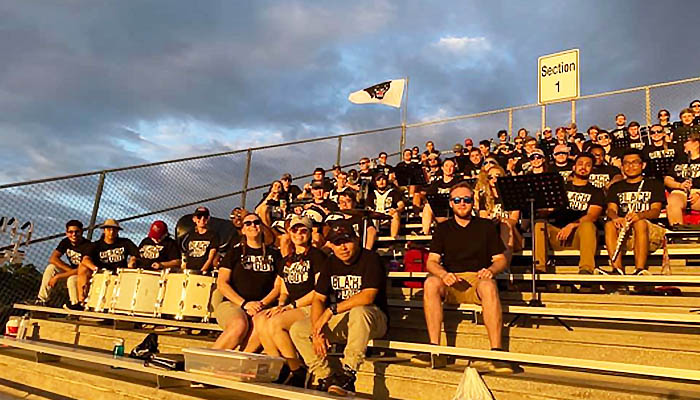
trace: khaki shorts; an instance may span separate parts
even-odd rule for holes
[[[225,329],[229,322],[235,318],[248,318],[248,314],[240,306],[228,301],[224,301],[219,304],[216,307],[213,314],[216,319],[218,325],[223,329]]]
[[[446,288],[445,303],[452,304],[472,304],[481,305],[481,300],[478,295],[477,290],[478,280],[476,272],[454,273],[465,281]]]
[[[661,226],[654,224],[647,220],[645,220],[647,224],[648,229],[649,243],[649,253],[654,252],[662,247],[663,245],[666,230]],[[625,243],[626,248],[629,250],[634,250],[634,231],[631,227],[628,232],[628,237]]]
[[[297,309],[301,311],[307,319],[309,317],[311,316],[311,305],[309,305],[305,306]]]

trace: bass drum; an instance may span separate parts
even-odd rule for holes
[[[320,226],[325,220],[327,216],[327,212],[321,207],[314,204],[308,208],[303,211],[302,215],[308,217],[312,221],[314,226]]]
[[[140,269],[119,269],[111,308],[109,312],[132,315],[145,316],[155,316],[160,289],[163,283],[162,273],[155,271],[148,271]]]
[[[210,305],[213,291],[215,287],[216,278],[209,275],[202,275],[200,271],[194,270],[167,270],[165,273],[165,287],[164,294],[157,311],[157,316],[168,316],[178,320],[200,320],[204,322],[208,321],[212,311]]]
[[[98,312],[107,312],[111,306],[115,283],[116,283],[116,276],[109,270],[103,270],[93,273],[90,282],[89,292],[86,301],[86,308],[91,311]]]

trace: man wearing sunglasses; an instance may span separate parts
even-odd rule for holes
[[[528,171],[531,167],[531,158],[536,149],[540,153],[545,154],[537,148],[537,140],[532,137],[527,137],[524,139],[523,156],[519,161],[515,163],[512,173],[517,175],[522,174]]]
[[[462,182],[453,186],[450,191],[450,204],[454,216],[436,227],[431,243],[427,264],[427,269],[430,274],[424,285],[424,311],[430,344],[438,345],[443,321],[443,303],[456,304],[481,304],[483,308],[483,318],[492,350],[502,351],[502,310],[497,286],[494,277],[507,267],[504,245],[496,226],[489,220],[473,216],[474,192],[468,183]],[[498,361],[486,361],[483,367],[489,371],[503,373],[512,373],[513,369],[510,364]],[[422,354],[411,359],[415,364],[431,365],[433,360],[430,354]]]
[[[570,148],[565,145],[558,145],[554,148],[553,155],[554,162],[552,165],[552,172],[557,172],[566,180],[572,172],[572,168],[574,163],[569,157],[570,152]]]
[[[668,197],[667,213],[669,224],[672,226],[683,223],[683,211],[687,208],[694,210],[700,210],[700,133],[692,133],[684,145],[684,149],[687,157],[684,156],[673,168],[664,179],[665,186],[672,191]]]
[[[45,306],[51,290],[55,287],[59,280],[66,279],[66,284],[68,291],[70,303],[65,304],[63,308],[83,310],[76,306],[78,303],[77,274],[79,265],[82,260],[83,256],[89,254],[91,246],[91,242],[83,237],[83,224],[77,220],[71,220],[66,223],[66,229],[65,238],[61,240],[49,257],[49,263],[44,271],[41,284],[37,298],[31,302],[31,304]],[[65,255],[68,263],[65,262],[60,258]]]
[[[625,114],[620,113],[615,116],[615,120],[616,126],[610,132],[613,147],[622,148],[626,147],[625,143],[628,137],[626,123],[627,125],[627,120]]]
[[[575,159],[571,181],[566,181],[565,188],[568,200],[568,207],[556,211],[549,216],[552,222],[538,221],[535,225],[535,234],[534,249],[536,261],[536,268],[541,272],[547,272],[547,247],[556,250],[574,249],[580,251],[579,274],[593,274],[595,267],[595,254],[597,245],[596,228],[594,224],[602,213],[605,202],[605,197],[602,191],[587,182],[594,163],[594,157],[588,153],[580,153]]]
[[[689,107],[692,111],[695,117],[694,122],[695,125],[700,124],[700,100],[695,99],[697,100],[693,100],[690,104]]]
[[[551,156],[553,149],[557,144],[556,140],[553,136],[551,127],[545,127],[542,133],[542,136],[540,140],[539,147],[544,151],[547,156]]]
[[[646,165],[644,173],[646,177],[651,177],[662,180],[667,176],[667,168],[679,163],[685,155],[682,148],[683,144],[679,144],[669,143],[664,129],[659,124],[655,124],[650,128],[651,144],[645,146],[642,151],[642,155]]]
[[[183,256],[182,269],[191,269],[206,272],[214,268],[214,262],[217,258],[217,250],[219,246],[219,239],[215,232],[209,230],[208,225],[210,213],[206,207],[200,206],[193,213],[192,218],[195,225],[194,230],[187,235],[182,244],[183,252]]]
[[[618,168],[621,168],[621,157],[623,150],[612,146],[612,142],[610,134],[604,130],[600,130],[597,137],[598,143],[603,149],[605,152],[605,161],[609,164]]]

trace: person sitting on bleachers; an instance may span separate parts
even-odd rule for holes
[[[470,138],[465,138],[464,142],[464,146],[463,150],[465,155],[469,156],[470,153],[473,148],[473,140]]]
[[[83,223],[77,220],[70,220],[65,224],[66,230],[65,237],[58,244],[49,257],[49,263],[43,273],[42,280],[36,300],[30,302],[30,304],[44,306],[48,300],[51,291],[61,279],[66,279],[66,284],[68,291],[70,302],[65,304],[63,308],[83,310],[77,306],[79,302],[78,291],[78,268],[84,256],[90,253],[91,246],[91,242],[83,237]],[[65,262],[60,258],[65,255],[68,263]]]
[[[333,186],[329,178],[325,176],[325,170],[320,167],[315,168],[313,173],[311,182],[304,185],[303,192],[297,198],[307,198],[311,197],[312,185],[315,182],[322,182],[325,190],[325,193],[329,193]]]
[[[186,269],[199,270],[204,273],[214,268],[219,245],[219,239],[217,234],[209,229],[208,224],[210,216],[209,210],[205,207],[201,206],[196,209],[192,215],[192,219],[195,224],[193,231],[188,233],[182,243],[183,255],[182,269]]]
[[[452,157],[455,161],[456,165],[456,169],[458,173],[462,173],[467,170],[470,162],[468,156],[464,154],[463,147],[461,144],[458,143],[453,146],[453,150],[454,156]]]
[[[529,133],[528,132],[526,128],[519,128],[517,132],[516,137],[523,138],[523,139],[527,137]]]
[[[371,219],[367,221],[366,229],[363,233],[364,221],[360,215],[350,215],[343,213],[343,211],[356,209],[357,199],[356,191],[351,190],[347,190],[339,195],[338,202],[339,210],[328,215],[324,221],[326,226],[324,230],[332,229],[336,224],[341,223],[347,224],[353,229],[355,233],[364,243],[364,248],[370,251],[373,247],[377,237],[377,231]]]
[[[531,157],[535,150],[539,150],[537,147],[537,140],[532,137],[524,137],[523,157],[517,161],[509,171],[513,175],[521,175],[527,172],[531,167]],[[544,154],[540,149],[539,153]]]
[[[694,210],[700,210],[700,133],[692,133],[689,137],[684,146],[684,150],[687,155],[678,160],[664,180],[665,185],[671,192],[667,200],[667,210],[668,222],[672,226],[679,224],[683,224],[683,211],[687,208]],[[652,133],[656,130],[663,129],[658,125],[652,126]]]
[[[661,125],[665,132],[668,139],[670,139],[672,136],[673,127],[670,121],[670,113],[667,109],[662,109],[658,111],[657,116],[658,120],[658,124]]]
[[[610,165],[621,169],[621,156],[624,150],[617,148],[613,147],[610,135],[606,130],[600,130],[597,137],[598,143],[603,149],[605,152],[605,161]]]
[[[138,262],[139,266],[146,269],[161,270],[180,266],[181,260],[180,252],[176,241],[169,235],[167,226],[164,221],[158,220],[151,224],[147,237],[142,240],[139,245],[139,257]]]
[[[266,226],[272,226],[275,221],[283,220],[288,212],[288,205],[281,181],[274,181],[270,186],[269,191],[262,196],[261,200],[255,208],[255,213],[261,216],[263,221]]]
[[[455,164],[453,160],[449,159],[443,163],[442,169],[443,173],[441,178],[429,185],[426,191],[426,195],[439,194],[448,194],[451,188],[457,181],[455,177]],[[433,220],[440,222],[445,220],[445,217],[435,217],[432,209],[429,203],[426,201],[421,215],[422,221],[422,232],[425,236],[430,234],[430,230]]]
[[[616,127],[610,130],[611,140],[614,147],[620,148],[624,147],[623,143],[626,141],[627,137],[627,126],[626,128],[627,120],[625,114],[620,113],[615,116]]]
[[[482,165],[483,159],[481,152],[478,148],[473,148],[469,153],[469,157],[470,163],[467,171],[462,171],[464,178],[475,177],[478,175]]]
[[[433,153],[428,157],[428,161],[427,168],[423,168],[425,179],[429,184],[439,180],[442,175],[442,170],[441,168],[442,162],[438,154]]]
[[[595,223],[602,213],[605,205],[605,196],[602,190],[593,186],[588,180],[594,163],[594,157],[589,153],[579,153],[575,160],[570,180],[565,183],[565,188],[568,200],[568,207],[553,212],[548,217],[552,220],[551,224],[545,220],[537,221],[535,225],[534,251],[536,259],[536,269],[541,272],[555,272],[547,269],[547,255],[548,247],[555,251],[572,249],[580,251],[579,268],[579,274],[593,274],[595,267],[595,255],[597,247],[597,236]]]
[[[500,166],[506,169],[510,160],[514,157],[514,145],[510,143],[506,143],[495,156],[495,158]]]
[[[293,202],[302,194],[302,190],[296,185],[292,184],[292,175],[288,173],[284,173],[280,179],[281,184],[282,182],[283,196],[289,205]]]
[[[622,242],[622,256],[626,249],[634,249],[635,268],[634,275],[648,275],[647,264],[648,254],[663,246],[665,232],[664,228],[649,221],[658,218],[665,200],[665,193],[662,181],[646,178],[641,174],[645,166],[641,152],[635,149],[628,149],[624,154],[622,162],[625,179],[612,185],[609,190],[606,201],[608,221],[605,226],[605,233],[606,247],[613,269],[612,274],[624,275],[621,255],[612,261],[620,232],[625,226],[629,226],[628,239]],[[599,268],[600,273],[606,273]]]
[[[695,125],[700,124],[700,100],[697,99],[690,102],[689,108],[693,111],[694,117],[694,123]]]
[[[310,316],[314,288],[321,269],[327,258],[326,254],[311,245],[312,221],[306,217],[296,215],[291,218],[287,231],[290,236],[292,245],[290,254],[281,259],[276,272],[281,280],[278,305],[256,315],[254,320],[265,354],[275,357],[284,357],[286,362],[281,371],[277,383],[303,388],[306,381],[306,370],[303,366],[303,362],[297,357],[297,353],[289,333],[292,325],[296,322]]]
[[[440,155],[440,151],[435,148],[434,143],[433,141],[427,141],[425,144],[426,150],[422,153],[428,158],[431,154],[435,154]]]
[[[589,152],[594,156],[594,165],[588,180],[592,185],[602,190],[606,193],[611,184],[624,179],[619,168],[612,166],[607,163],[605,149],[598,144],[594,144],[589,147]]]
[[[570,148],[565,145],[558,145],[554,148],[553,157],[554,161],[551,165],[551,172],[557,172],[566,180],[572,172],[572,168],[574,163],[569,157],[570,152]]]
[[[415,163],[420,163],[421,159],[421,155],[420,150],[418,146],[413,146],[411,149],[412,154],[411,159],[412,162]]]
[[[522,238],[518,230],[517,225],[520,218],[520,211],[506,211],[503,207],[503,202],[496,184],[499,177],[507,176],[505,170],[499,165],[494,165],[486,172],[483,168],[474,190],[474,203],[477,209],[479,217],[493,221],[498,227],[501,237],[506,248],[505,253],[508,266],[516,247],[520,251],[522,242]],[[481,178],[482,174],[485,175],[484,179]]]
[[[589,138],[589,139],[584,142],[582,149],[583,152],[590,152],[590,149],[592,145],[597,144],[597,136],[600,129],[597,125],[591,125],[587,130],[587,134]]]
[[[410,149],[404,149],[402,153],[402,161],[396,164],[394,171],[396,179],[396,185],[404,194],[404,196],[410,199],[413,198],[416,191],[416,187],[422,173],[421,167],[417,164],[412,162],[411,158],[412,152]]]
[[[540,139],[539,144],[539,148],[546,154],[548,158],[551,158],[553,150],[557,143],[555,138],[552,134],[552,129],[549,127],[545,127],[542,133],[542,137]]]
[[[117,221],[113,219],[108,219],[99,227],[104,230],[101,238],[92,244],[89,252],[85,254],[78,268],[78,295],[79,303],[84,303],[86,296],[86,290],[91,275],[99,270],[108,270],[116,273],[118,269],[127,268],[134,268],[139,254],[138,249],[134,243],[129,239],[119,237],[119,231],[122,229]]]
[[[668,141],[664,130],[660,125],[656,124],[651,127],[650,135],[651,137],[651,144],[645,146],[642,151],[642,155],[646,165],[644,172],[645,176],[656,179],[663,180],[667,171],[663,170],[659,170],[658,166],[676,164],[684,157],[683,148],[683,143],[675,144]]]
[[[380,172],[384,174],[391,179],[393,179],[394,169],[392,166],[387,163],[388,155],[386,152],[383,151],[378,154],[378,158],[376,159],[375,174]]]
[[[688,108],[684,108],[679,114],[680,120],[680,124],[676,123],[672,139],[674,144],[681,144],[685,142],[689,136],[695,123],[695,116],[692,109]]]
[[[644,148],[645,144],[643,138],[641,137],[640,126],[639,122],[635,121],[631,121],[628,127],[628,139],[630,143],[628,147],[633,148],[640,150]]]
[[[497,136],[498,142],[496,145],[498,147],[500,146],[508,143],[508,131],[503,129],[497,132]]]
[[[487,157],[491,156],[491,142],[488,140],[483,140],[479,142],[479,149],[484,160]]]
[[[375,176],[374,188],[368,195],[366,202],[366,207],[376,212],[387,214],[391,216],[390,231],[391,238],[395,239],[398,235],[400,229],[401,215],[405,207],[402,195],[399,190],[388,184],[388,177],[382,172]]]
[[[221,262],[217,279],[217,290],[224,296],[224,301],[217,305],[214,311],[217,323],[223,330],[213,345],[213,349],[235,349],[240,347],[240,351],[255,352],[260,346],[259,328],[256,323],[256,317],[266,312],[265,309],[275,302],[280,293],[281,279],[277,277],[277,266],[281,257],[278,250],[263,243],[262,220],[255,214],[247,214],[243,220],[243,239],[229,250]]]
[[[424,284],[423,303],[430,344],[437,346],[440,342],[440,334],[443,321],[443,303],[454,304],[481,304],[483,308],[483,318],[492,350],[503,350],[502,341],[502,311],[495,276],[507,269],[507,262],[504,253],[505,247],[496,226],[489,220],[473,216],[474,192],[468,183],[461,182],[450,188],[450,203],[454,217],[437,225],[431,242],[427,265],[429,275]],[[513,369],[510,364],[497,361],[488,361],[486,366],[491,372],[512,373]],[[426,353],[413,357],[412,361],[418,364],[431,365],[431,355]]]
[[[331,191],[328,196],[328,199],[338,204],[338,196],[344,191],[351,188],[348,185],[347,179],[348,177],[347,172],[343,171],[340,171],[337,176],[334,188]]]
[[[333,253],[322,268],[314,290],[310,316],[294,323],[290,331],[293,342],[307,365],[317,389],[338,395],[354,394],[356,374],[364,360],[369,340],[380,338],[385,335],[388,326],[386,293],[387,281],[386,271],[377,253],[361,248],[358,238],[351,229],[344,225],[338,225],[332,229],[328,237]],[[334,372],[328,361],[329,343],[346,343],[341,360],[342,370]]]

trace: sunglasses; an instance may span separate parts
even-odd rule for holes
[[[494,180],[501,176],[502,175],[492,175],[488,176],[489,180]]]
[[[368,164],[368,161],[362,161],[358,164],[363,165]]]
[[[545,158],[543,156],[539,155],[534,155],[529,158],[532,160],[541,159]]]
[[[651,130],[651,133],[654,134],[662,134],[665,132],[662,130]]]
[[[695,104],[691,105],[692,108],[699,107],[700,107],[700,104]]]
[[[521,141],[516,141],[514,142],[516,145],[520,145],[524,143]]]
[[[81,230],[77,229],[73,230],[72,228],[71,230],[67,230],[66,233],[69,234],[80,234],[81,232]]]
[[[259,220],[248,221],[244,221],[243,224],[243,225],[247,227],[255,225],[255,226],[259,226],[262,224],[261,220],[257,219]]]
[[[474,197],[465,196],[463,197],[454,197],[450,199],[452,203],[457,205],[458,204],[464,203],[465,204],[473,204],[474,199],[472,198]]]
[[[557,156],[564,155],[568,156],[568,153],[564,152],[557,152],[552,155]]]
[[[307,227],[303,226],[296,225],[296,226],[291,227],[290,230],[292,233],[299,234],[307,234],[309,231]]]
[[[597,136],[597,139],[600,140],[605,139],[607,139],[611,138],[607,135],[601,135]]]
[[[194,218],[197,219],[208,219],[209,217],[210,216],[202,215],[195,215]]]
[[[493,160],[489,160],[485,161],[485,164],[493,164],[493,165],[497,164],[497,162]]]

